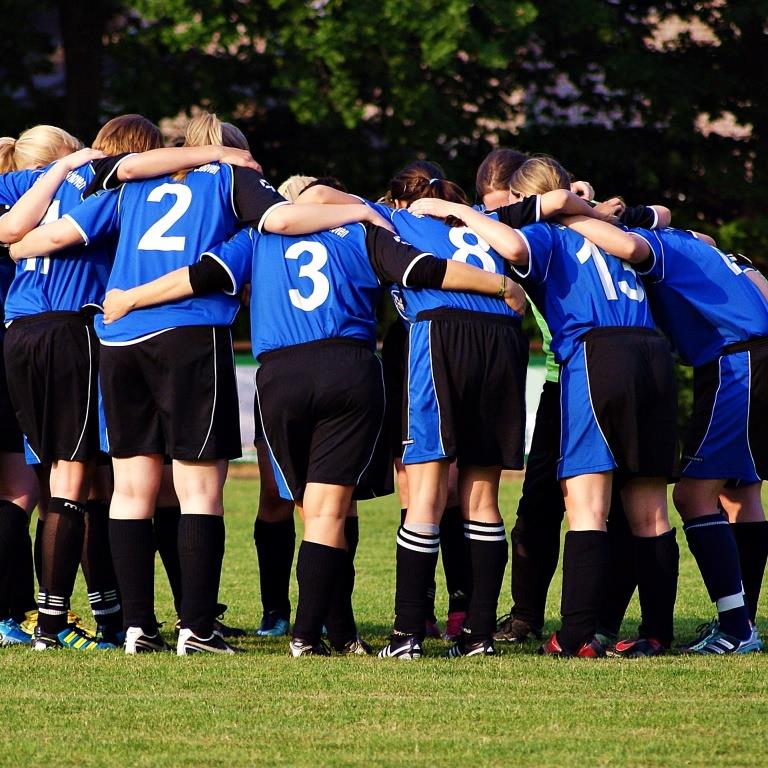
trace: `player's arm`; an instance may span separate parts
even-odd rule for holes
[[[457,261],[440,259],[429,253],[421,252],[394,236],[388,231],[375,226],[367,226],[366,245],[374,270],[382,282],[395,283],[412,288],[428,288],[452,291],[462,291],[497,297],[521,315],[525,306],[524,293],[517,284],[505,275],[494,273]]]
[[[361,202],[358,197],[326,185],[316,184],[301,192],[295,200],[295,204],[307,204],[311,203],[316,204],[357,204]]]
[[[32,230],[20,240],[10,246],[10,254],[12,259],[17,262],[21,260],[55,252],[71,246],[82,244],[86,242],[82,232],[77,229],[69,219],[63,218]]]
[[[593,207],[583,198],[568,190],[557,189],[539,195],[540,217],[546,219],[561,215],[582,215],[590,217],[605,217],[601,210]]]
[[[480,212],[468,206],[435,198],[423,198],[414,202],[409,209],[411,213],[418,215],[428,215],[440,218],[455,217],[461,220],[478,235],[485,240],[504,258],[518,265],[528,264],[529,254],[525,243],[515,230],[493,217]]]
[[[575,216],[561,218],[562,223],[577,232],[602,249],[615,256],[630,263],[637,264],[644,262],[651,254],[650,246],[644,239],[610,224],[593,218]]]
[[[55,194],[70,172],[91,161],[104,157],[104,153],[89,148],[85,148],[64,157],[51,166],[39,179],[15,204],[7,213],[0,218],[0,242],[9,244],[17,242],[26,234],[36,227],[44,216]]]
[[[671,212],[667,207],[659,205],[639,205],[637,206],[628,206],[618,217],[620,222],[625,226],[631,228],[660,229],[667,227],[671,224],[672,217]]]

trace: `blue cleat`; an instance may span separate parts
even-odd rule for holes
[[[289,631],[289,623],[287,619],[281,616],[276,611],[270,611],[264,614],[259,628],[256,633],[258,636],[267,637],[279,637],[287,635]]]
[[[32,646],[35,651],[43,651],[53,649],[68,649],[82,651],[105,650],[115,650],[116,646],[111,643],[104,642],[94,637],[76,625],[69,625],[57,634],[43,633],[38,624],[35,630]]]
[[[11,617],[0,622],[0,647],[5,647],[13,645],[29,645],[32,640],[32,635],[25,631],[19,623]]]
[[[726,634],[718,629],[708,636],[705,640],[694,647],[691,652],[701,655],[721,655],[744,654],[762,651],[763,645],[756,628],[752,626],[751,636],[747,639],[742,641],[735,637]]]

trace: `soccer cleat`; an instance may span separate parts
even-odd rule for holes
[[[763,644],[756,629],[753,625],[750,638],[742,641],[719,630],[715,631],[702,643],[690,651],[700,655],[720,655],[743,654],[758,652],[763,649]]]
[[[9,618],[4,620],[0,621],[0,647],[5,647],[13,645],[30,645],[33,635],[25,631],[19,623],[14,618]]]
[[[198,653],[208,653],[232,655],[238,653],[244,653],[243,649],[235,648],[228,643],[218,634],[214,631],[209,638],[201,638],[195,635],[191,629],[187,628],[182,628],[179,633],[177,645],[177,656],[192,655]]]
[[[129,627],[125,633],[125,653],[128,655],[133,655],[141,653],[147,653],[167,651],[172,651],[171,647],[165,642],[158,631],[151,635],[144,632],[142,628],[138,627]]]
[[[34,636],[35,628],[38,622],[38,610],[35,609],[25,612],[25,619],[21,623],[22,630]],[[67,616],[67,625],[75,625],[82,628],[81,619],[79,616],[70,610]]]
[[[83,651],[100,650],[116,650],[116,645],[104,642],[93,637],[75,624],[67,626],[57,634],[45,633],[36,625],[32,646],[35,651],[43,651],[53,649],[67,649]]]
[[[540,655],[544,655],[568,658],[601,658],[606,656],[606,650],[603,644],[594,636],[588,643],[583,643],[575,653],[568,652],[561,647],[556,632],[550,636],[550,638],[539,647],[538,652]]]
[[[425,637],[436,639],[440,639],[442,635],[439,625],[435,619],[428,619],[425,624]]]
[[[269,611],[264,613],[261,622],[256,634],[263,637],[278,637],[287,635],[289,631],[289,624],[288,620],[274,611]]]
[[[707,642],[713,634],[719,631],[719,619],[716,617],[709,622],[703,623],[696,627],[697,638],[689,643],[679,645],[678,648],[681,652],[695,652]]]
[[[446,658],[452,658],[478,656],[497,656],[493,641],[491,638],[476,640],[472,640],[470,635],[466,633],[462,633],[462,635],[446,653]]]
[[[355,656],[368,656],[373,655],[373,650],[371,646],[358,635],[355,639],[349,641],[344,645],[342,649],[337,651],[338,655]]]
[[[422,657],[422,650],[421,641],[416,635],[408,634],[392,634],[389,642],[378,654],[378,658],[397,658],[403,660],[414,660]]]
[[[499,619],[497,625],[497,629],[493,636],[493,640],[501,642],[522,643],[532,638],[539,640],[542,638],[541,630],[533,627],[526,621],[518,618],[511,614],[507,614]]]
[[[246,635],[246,631],[241,628],[232,627],[223,623],[223,618],[227,608],[227,604],[217,604],[217,617],[214,621],[214,632],[225,638],[232,637],[241,637]]]
[[[123,629],[100,624],[101,625],[97,625],[95,637],[100,641],[110,643],[117,647],[121,647],[124,645],[126,638],[126,633]]]
[[[454,611],[448,613],[445,631],[442,638],[447,641],[454,642],[461,636],[463,625],[466,618],[466,611]]]
[[[666,653],[667,648],[659,641],[654,638],[637,638],[635,639],[618,641],[607,651],[607,655],[625,658],[634,658],[660,656]]]
[[[315,644],[300,638],[292,638],[289,642],[289,652],[292,657],[297,658],[303,656],[330,656],[331,652],[328,646],[322,640],[318,640]]]

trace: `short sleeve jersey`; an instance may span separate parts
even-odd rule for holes
[[[606,253],[577,233],[562,226],[543,224],[536,224],[517,230],[528,246],[529,262],[527,267],[514,267],[520,282],[541,313],[552,334],[551,348],[557,362],[562,364],[573,354],[581,337],[590,330],[600,327],[627,327],[654,328],[644,289],[631,266]]]
[[[394,210],[376,205],[376,209],[391,220],[399,236],[418,250],[432,254],[438,259],[459,261],[492,273],[509,274],[505,260],[469,227],[450,227],[438,219],[413,215],[403,208]],[[519,318],[519,314],[494,297],[464,292],[435,289],[416,289],[404,287],[401,292],[404,314],[410,322],[416,322],[419,313],[430,310],[447,308]]]
[[[412,265],[423,256],[386,230],[376,227],[354,224],[310,235],[300,236],[260,235],[251,229],[244,230],[231,240],[207,254],[223,263],[236,285],[244,279],[250,264],[252,349],[256,358],[268,351],[329,338],[349,338],[364,341],[374,348],[376,328],[375,307],[384,285],[394,282],[407,283],[407,275]]]
[[[75,246],[49,256],[44,254],[20,261],[16,266],[14,278],[9,288],[5,306],[5,319],[7,324],[17,318],[52,311],[77,311],[89,305],[99,305],[103,299],[112,260],[108,242],[95,247]],[[93,165],[89,163],[70,172],[55,194],[42,223],[54,222],[81,204],[84,192],[94,175]],[[16,174],[5,175],[17,177],[15,184],[17,192],[37,178],[35,172],[23,171]],[[0,198],[7,199],[10,186],[0,182]],[[18,200],[19,195],[10,204]]]
[[[685,231],[668,228],[661,230],[634,229],[630,230],[647,242],[651,251],[650,260],[636,268],[646,288],[654,319],[668,337],[683,361],[690,365],[699,366],[717,358],[725,345],[768,335],[768,304],[758,289],[746,275],[750,268],[737,263],[727,255]]]
[[[106,288],[128,289],[153,280],[170,271],[193,264],[201,253],[232,236],[241,226],[234,204],[233,172],[229,165],[210,164],[191,170],[181,182],[169,176],[124,185],[118,190],[99,193],[91,197],[68,217],[88,241],[119,231],[115,262]],[[101,316],[96,318],[95,327],[100,339],[106,344],[122,344],[140,341],[168,329],[183,326],[231,325],[239,307],[238,298],[221,292],[135,310],[117,323],[105,325]],[[260,187],[260,206],[266,211],[282,199],[269,184]]]

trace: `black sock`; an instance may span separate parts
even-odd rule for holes
[[[607,527],[610,554],[609,569],[604,591],[604,597],[600,613],[599,624],[600,631],[608,635],[618,635],[628,606],[638,582],[636,571],[636,552],[635,539],[627,522],[623,509],[612,505]]]
[[[679,557],[679,550],[676,540],[675,529],[654,537],[634,537],[634,561],[637,578],[642,621],[639,631],[639,637],[654,638],[667,648],[671,645],[674,635],[673,622],[674,608],[677,592]]]
[[[329,641],[332,647],[337,650],[342,650],[347,643],[356,639],[357,635],[357,629],[352,602],[355,579],[354,559],[359,539],[359,522],[357,517],[348,517],[345,521],[345,537],[347,544],[347,554],[341,575],[338,580],[325,622]]]
[[[328,613],[334,593],[349,561],[348,553],[344,550],[304,540],[299,547],[296,570],[299,592],[296,616],[293,628],[293,637],[314,644],[319,641],[323,624]]]
[[[223,517],[214,515],[182,514],[179,524],[179,533],[178,546],[182,577],[181,626],[190,629],[200,638],[209,638],[213,631],[213,623],[217,614],[218,595],[225,542],[225,530]]]
[[[10,616],[20,622],[24,621],[26,612],[37,610],[35,591],[35,578],[32,549],[32,542],[27,524],[22,535],[18,549],[11,558],[11,566],[8,571],[9,581],[7,591]]]
[[[87,587],[89,602],[97,625],[121,630],[123,624],[121,607],[109,541],[109,501],[89,500],[86,505],[84,544],[81,555],[81,564]]]
[[[565,651],[575,653],[582,644],[591,640],[597,630],[599,612],[602,601],[609,561],[609,550],[608,533],[601,531],[570,531],[566,533],[563,555],[563,579],[561,608],[562,622],[557,634],[560,645]]]
[[[756,616],[759,598],[768,555],[768,521],[730,524],[737,545],[747,608],[750,619],[754,624]]]
[[[424,635],[428,609],[427,596],[429,585],[433,583],[439,548],[439,528],[435,524],[433,533],[423,533],[413,529],[418,526],[405,524],[398,529],[397,538],[395,614],[394,630],[399,633],[416,635],[420,637]]]
[[[446,588],[449,596],[448,613],[467,612],[467,600],[468,588],[467,583],[471,578],[469,570],[469,555],[466,540],[464,536],[464,528],[461,510],[460,506],[453,506],[445,509],[440,525],[441,555],[446,582]]]
[[[264,613],[274,612],[286,620],[290,619],[291,609],[289,594],[290,583],[295,547],[295,525],[293,515],[287,520],[276,522],[266,522],[257,518],[254,525],[254,539],[259,567],[261,598]]]
[[[177,615],[181,614],[182,582],[178,548],[178,528],[181,515],[180,506],[156,507],[154,518],[154,532],[157,549],[166,572],[173,597],[174,605]]]
[[[738,550],[731,527],[724,516],[719,513],[696,518],[684,524],[684,529],[690,550],[696,560],[710,598],[717,606],[720,629],[725,633],[741,640],[747,639],[751,632],[748,612],[744,599]]]
[[[435,623],[437,620],[435,613],[436,585],[436,582],[433,575],[432,579],[428,584],[426,588],[425,598],[426,600],[426,611],[425,616],[428,621]],[[401,522],[401,526],[405,525],[405,520],[407,512],[407,508],[401,508],[400,512]]]
[[[465,520],[463,524],[464,534],[469,544],[469,553],[472,577],[471,594],[467,616],[464,623],[464,632],[472,636],[474,640],[489,639],[495,630],[497,605],[508,557],[508,546],[503,521],[492,523]]]
[[[42,546],[44,525],[45,521],[39,517],[38,518],[36,524],[36,530],[33,551],[34,568],[36,578],[38,585],[42,582]]]
[[[11,616],[11,595],[12,585],[18,577],[15,572],[16,554],[20,549],[25,538],[25,532],[28,528],[28,520],[25,510],[10,501],[0,499],[0,616],[5,617]]]
[[[109,536],[114,568],[119,586],[122,603],[124,627],[139,627],[147,634],[151,635],[156,633],[156,620],[154,612],[154,566],[155,544],[152,519],[138,520],[109,519]]]
[[[53,634],[60,632],[67,624],[67,614],[80,560],[83,545],[85,524],[85,505],[76,501],[52,496],[49,503],[42,539],[42,569],[43,573],[38,600],[39,624],[43,632]]]

